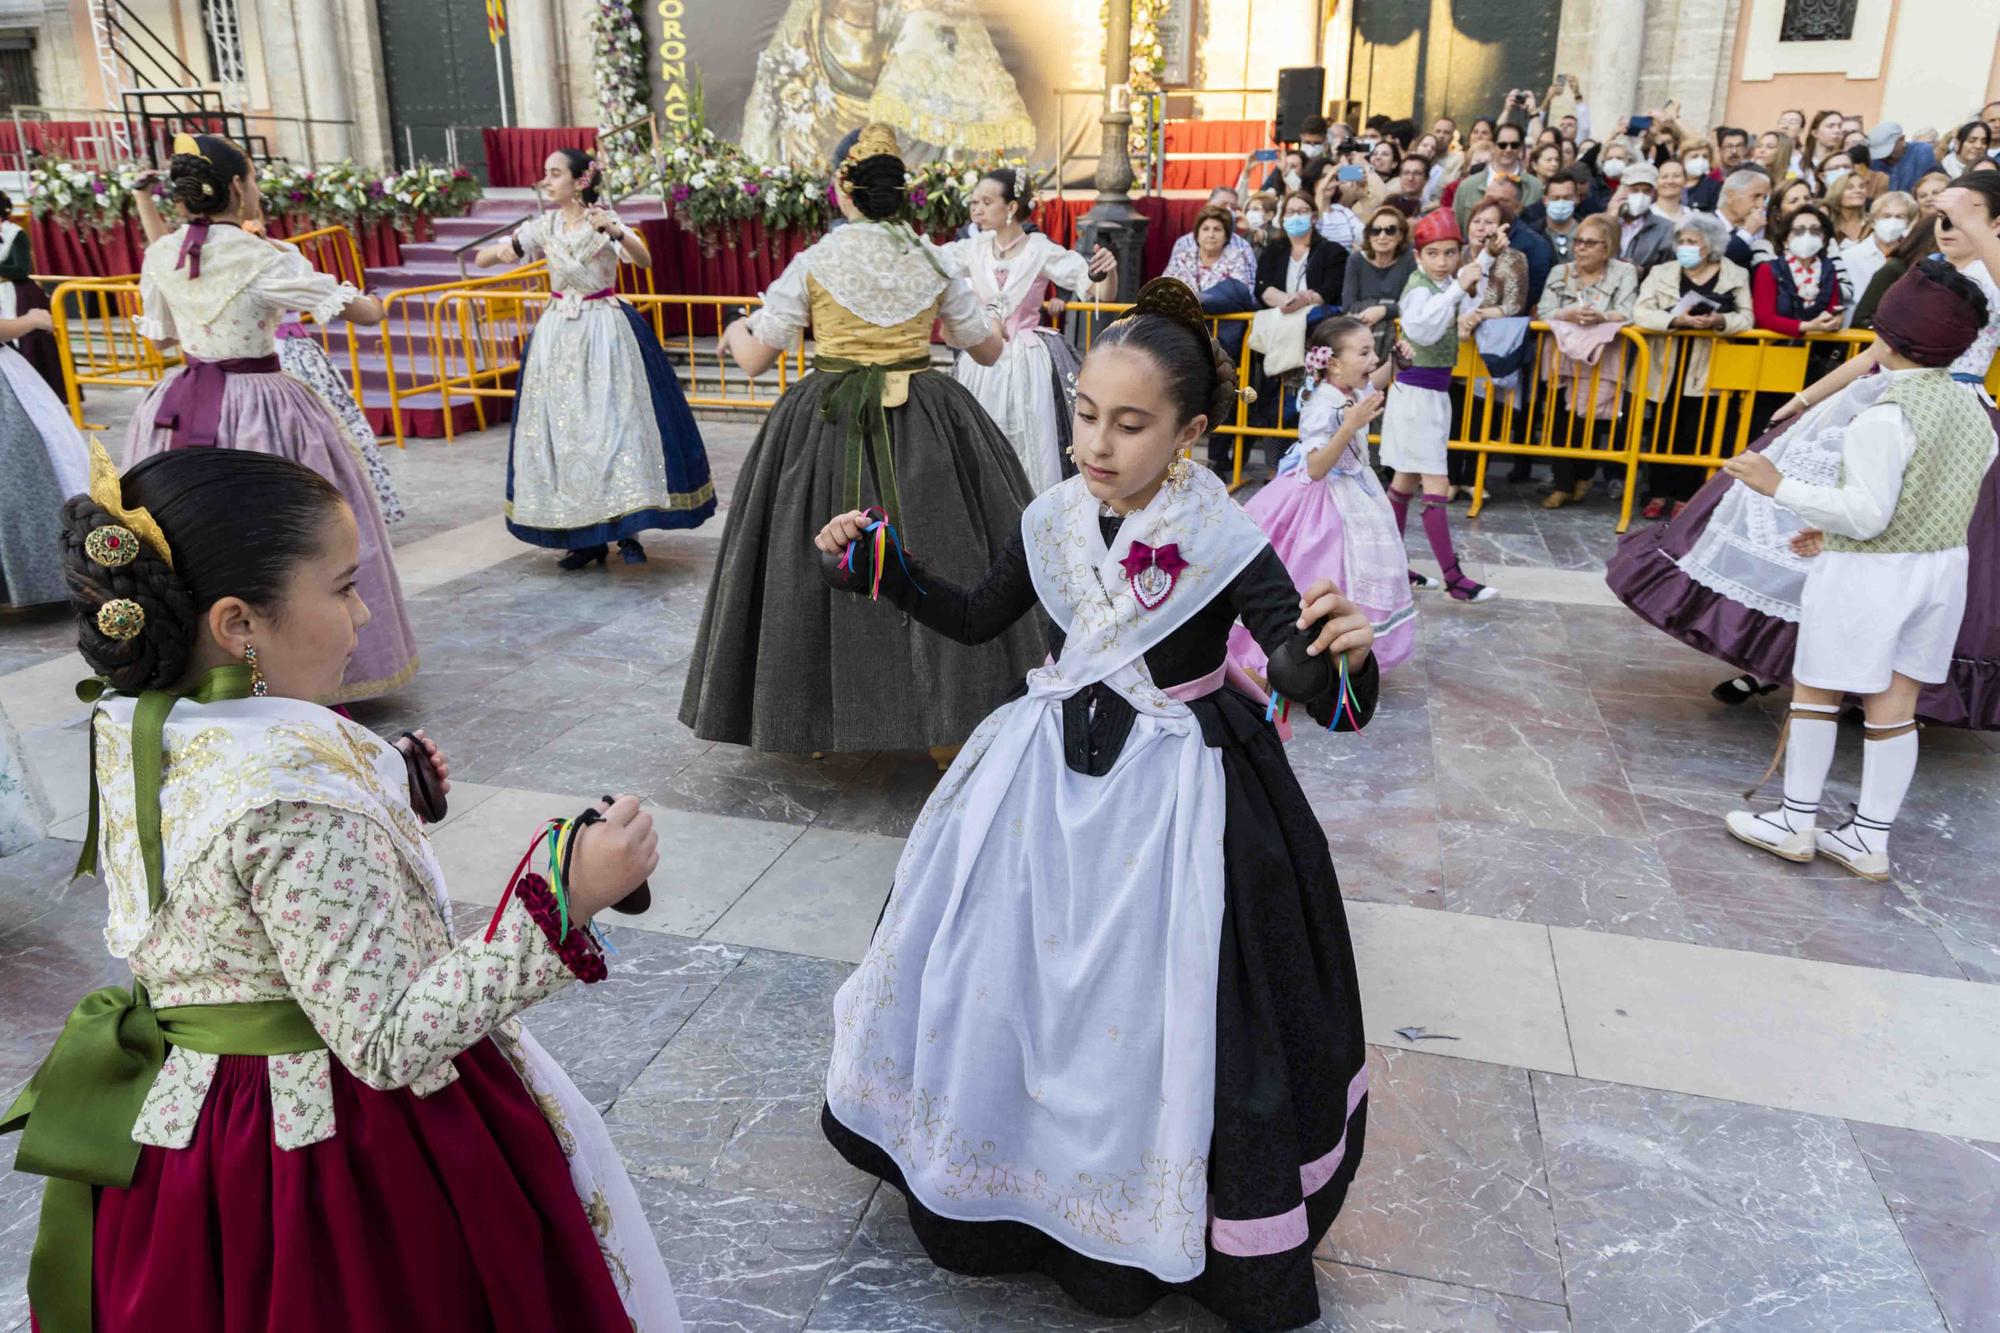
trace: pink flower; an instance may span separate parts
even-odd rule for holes
[[[760,186],[755,182],[747,181],[743,183],[743,191],[746,195],[753,196],[759,194]]]
[[[680,203],[685,201],[689,197],[691,192],[689,187],[684,184],[680,184],[675,187],[673,194],[673,199],[675,203]]]
[[[913,208],[920,209],[924,208],[927,204],[928,197],[927,192],[920,187],[911,191],[910,202]]]

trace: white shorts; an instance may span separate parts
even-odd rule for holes
[[[1381,436],[1378,454],[1381,464],[1399,473],[1443,476],[1447,473],[1451,412],[1451,401],[1448,392],[1414,387],[1398,382],[1391,385],[1381,420]]]
[[[1828,551],[1811,561],[1803,591],[1793,677],[1797,684],[1866,696],[1888,689],[1893,673],[1930,685],[1947,680],[1966,604],[1968,549],[1961,547],[1945,551],[1888,555]]]

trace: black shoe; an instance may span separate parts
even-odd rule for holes
[[[623,563],[629,565],[646,563],[648,558],[643,547],[636,539],[626,538],[619,541],[618,545]]]
[[[1711,694],[1717,701],[1730,706],[1739,706],[1754,698],[1775,692],[1780,686],[1778,682],[1765,682],[1750,674],[1746,673],[1724,681],[1712,689]]]
[[[1518,462],[1509,469],[1506,479],[1509,484],[1518,485],[1525,484],[1532,480],[1533,474],[1532,464],[1525,462]]]
[[[579,548],[571,551],[558,562],[558,568],[569,571],[581,570],[593,563],[602,565],[607,561],[609,546],[600,544],[592,547]]]

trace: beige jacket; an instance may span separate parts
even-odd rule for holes
[[[1705,391],[1713,340],[1708,336],[1684,338],[1649,337],[1648,342],[1651,367],[1647,392],[1650,399],[1660,401],[1665,395],[1677,358],[1686,361],[1680,377],[1681,394],[1698,396]],[[1677,261],[1657,265],[1645,274],[1634,309],[1633,323],[1648,333],[1666,333],[1681,296],[1681,269]],[[1724,258],[1716,283],[1716,294],[1734,296],[1736,310],[1724,315],[1719,333],[1728,337],[1748,332],[1754,323],[1747,271]]]

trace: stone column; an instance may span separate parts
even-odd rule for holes
[[[1639,89],[1642,63],[1646,17],[1645,0],[1594,0],[1585,87],[1586,100],[1591,109],[1595,133],[1601,140],[1617,132],[1631,115],[1641,111]],[[1651,53],[1657,58],[1664,58],[1664,53]]]
[[[511,55],[513,92],[511,103],[513,124],[525,127],[557,127],[565,124],[567,111],[562,74],[563,37],[552,0],[511,0],[507,7],[509,48]]]
[[[341,56],[342,46],[335,0],[295,0],[293,11],[298,58],[305,97],[301,113],[315,122],[301,128],[311,146],[311,158],[316,162],[336,161],[352,157],[352,125],[319,122],[351,121],[352,107],[348,95],[346,62]]]

